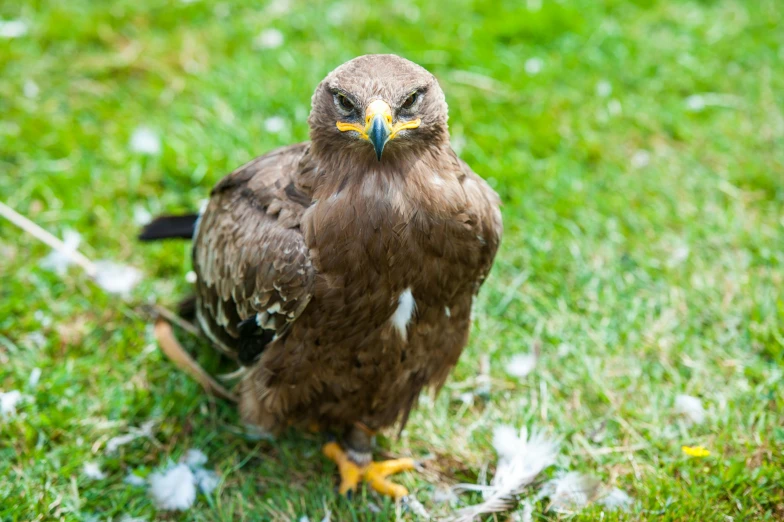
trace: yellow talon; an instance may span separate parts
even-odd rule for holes
[[[403,471],[415,469],[415,460],[407,458],[378,462],[372,462],[366,466],[361,467],[351,461],[347,455],[337,443],[331,442],[324,445],[323,452],[325,456],[337,464],[341,480],[339,491],[342,494],[355,490],[360,480],[364,479],[372,489],[383,495],[392,497],[397,500],[408,495],[408,491],[405,487],[387,480],[387,476]]]
[[[397,500],[408,495],[408,491],[404,486],[396,484],[386,479],[387,476],[403,471],[415,469],[415,463],[413,459],[409,458],[400,459],[378,462],[373,462],[369,464],[365,472],[365,479],[372,488],[380,494],[393,497]]]

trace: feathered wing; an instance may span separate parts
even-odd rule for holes
[[[473,222],[473,227],[482,244],[479,255],[479,265],[474,293],[477,292],[491,270],[501,239],[503,231],[503,226],[500,208],[500,198],[492,188],[463,161],[459,160],[464,176],[462,184],[467,200],[467,210]]]
[[[471,324],[471,310],[475,297],[490,271],[500,244],[503,229],[502,218],[499,207],[500,199],[493,189],[463,161],[453,156],[463,194],[462,205],[452,220],[459,223],[460,233],[452,237],[444,252],[457,257],[448,259],[453,283],[446,286],[458,289],[447,296],[449,304],[445,312],[433,309],[428,317],[420,317],[415,328],[423,338],[423,343],[429,348],[424,352],[432,359],[428,366],[431,371],[426,383],[438,391],[446,380],[451,370],[457,362],[467,343]],[[411,395],[401,418],[405,424],[409,410],[414,406],[417,396]],[[436,292],[438,288],[432,288],[430,292]]]
[[[301,314],[312,297],[314,272],[299,225],[303,213],[311,201],[309,178],[312,169],[309,160],[307,143],[277,150],[254,160],[225,177],[212,191],[210,200],[197,225],[192,261],[199,278],[197,284],[197,317],[208,335],[226,352],[249,364],[267,342],[284,333],[289,324]]]

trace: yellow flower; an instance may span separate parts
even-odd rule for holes
[[[710,451],[706,450],[704,447],[700,446],[693,447],[687,446],[682,446],[682,452],[689,456],[694,457],[703,458],[701,457],[706,457],[710,455]]]

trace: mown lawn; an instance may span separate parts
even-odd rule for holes
[[[321,436],[291,433],[275,441],[255,441],[244,435],[232,406],[209,398],[156,349],[143,305],[156,301],[171,306],[188,292],[189,248],[183,243],[140,245],[133,238],[143,215],[196,209],[212,185],[232,168],[278,146],[306,139],[310,94],[319,80],[334,67],[359,54],[394,51],[436,73],[448,97],[453,138],[463,157],[503,195],[506,234],[496,266],[476,305],[472,343],[438,399],[422,401],[401,437],[380,440],[383,451],[398,455],[433,456],[426,474],[407,474],[401,479],[435,517],[450,511],[431,499],[437,485],[476,480],[495,459],[491,430],[501,423],[547,430],[563,440],[560,459],[547,475],[566,470],[588,472],[636,499],[629,513],[589,506],[575,520],[782,520],[784,507],[784,7],[779,0],[525,0],[496,3],[464,0],[307,2],[124,0],[24,1],[0,2],[0,20],[23,20],[28,34],[0,40],[0,199],[60,237],[69,228],[82,234],[81,252],[94,259],[111,259],[140,267],[147,277],[127,301],[106,294],[74,267],[63,277],[39,266],[49,249],[0,220],[0,391],[18,390],[27,396],[16,415],[0,421],[0,520],[120,520],[124,514],[155,520],[320,520],[328,508],[334,520],[390,520],[396,506],[365,493],[350,502],[335,495],[335,468],[320,455]],[[180,515],[157,511],[145,491],[122,482],[130,469],[145,474],[191,448],[202,448],[223,479],[217,490]],[[504,368],[513,354],[530,352],[536,344],[542,351],[536,370],[523,380],[508,376]],[[149,420],[156,421],[155,440],[140,438],[107,455],[107,440]],[[673,406],[678,394],[697,396],[708,411],[704,422],[690,426]],[[160,138],[160,154],[138,154],[128,144],[139,127],[148,128]],[[490,391],[473,398],[482,355],[489,355]],[[97,462],[108,477],[92,481],[83,474],[84,462]],[[699,460],[682,454],[681,445],[705,446],[712,454]],[[561,519],[539,502],[534,520]],[[26,384],[34,367],[43,371],[37,387]],[[216,358],[204,355],[201,363],[216,369]]]

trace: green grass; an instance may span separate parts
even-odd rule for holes
[[[394,520],[396,507],[365,493],[351,503],[334,495],[335,469],[319,454],[320,436],[290,433],[276,441],[256,442],[241,436],[233,407],[210,399],[156,349],[141,305],[155,300],[170,305],[188,291],[189,256],[185,244],[140,245],[135,242],[134,207],[155,213],[193,210],[225,172],[266,151],[307,137],[306,118],[313,88],[329,70],[360,53],[395,52],[420,63],[439,77],[450,105],[451,128],[465,159],[497,189],[504,201],[505,239],[492,275],[480,296],[470,345],[439,398],[421,403],[400,439],[382,439],[386,453],[436,456],[429,473],[401,478],[435,516],[449,510],[430,501],[436,484],[475,480],[484,466],[496,460],[489,439],[498,423],[544,428],[564,439],[560,460],[548,474],[567,469],[587,472],[630,493],[638,501],[631,513],[604,513],[604,520],[781,520],[784,516],[784,57],[784,8],[779,0],[590,0],[482,2],[443,0],[416,3],[349,1],[339,6],[295,1],[284,11],[249,2],[135,0],[46,2],[30,1],[0,3],[0,19],[24,19],[31,29],[25,37],[0,41],[0,199],[59,236],[69,227],[83,234],[82,251],[92,259],[110,258],[142,268],[148,276],[129,302],[105,295],[75,269],[60,278],[37,265],[48,249],[0,221],[0,390],[19,389],[30,397],[17,416],[0,422],[0,520],[118,520],[124,514],[164,520],[290,520],[306,515],[317,521],[329,507],[334,520]],[[224,479],[217,491],[182,515],[157,512],[145,493],[121,482],[129,469],[150,470],[193,447],[202,448]],[[141,438],[108,457],[103,450],[106,440],[149,419],[157,419],[156,443]],[[503,367],[513,354],[529,350],[541,342],[542,356],[536,371],[522,382],[507,376]],[[709,411],[707,422],[690,428],[672,410],[678,393],[699,396]],[[489,354],[492,383],[488,400],[464,406],[458,396],[474,384],[482,354]],[[137,126],[150,126],[162,136],[162,154],[149,157],[130,152],[129,138]],[[284,33],[285,46],[255,50],[252,40],[270,26]],[[80,472],[85,461],[99,461],[109,478],[93,483]],[[691,460],[679,450],[682,444],[706,446],[711,457]],[[264,131],[265,119],[282,116],[288,124],[279,134]],[[44,372],[35,390],[25,385],[34,366]],[[589,506],[576,520],[597,520],[602,508]],[[529,58],[542,60],[539,74],[525,72]],[[22,94],[29,80],[41,89],[34,99]],[[560,519],[538,504],[536,519]]]

